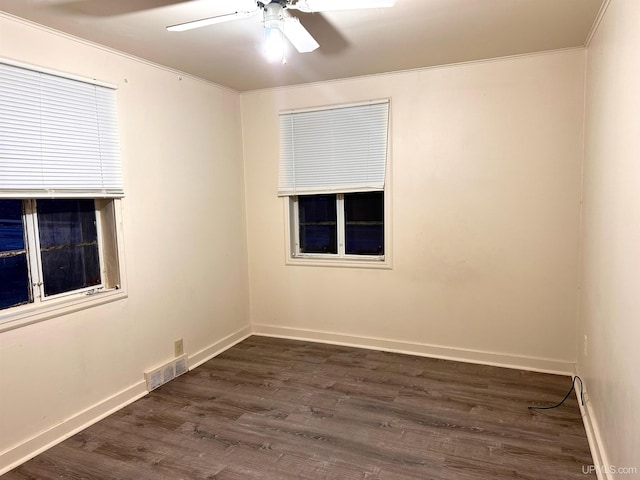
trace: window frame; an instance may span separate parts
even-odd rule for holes
[[[392,267],[391,202],[389,183],[387,181],[384,191],[384,255],[369,255],[345,254],[346,245],[345,230],[344,194],[353,192],[336,193],[337,210],[336,221],[338,253],[300,253],[299,248],[299,217],[297,196],[288,196],[283,198],[285,225],[285,265],[295,265],[360,268],[385,269],[391,269]]]
[[[30,234],[31,238],[25,238],[27,253],[32,302],[0,310],[0,332],[7,331],[41,321],[122,299],[128,297],[126,279],[122,225],[122,210],[121,199],[117,198],[105,199],[95,198],[96,225],[98,229],[98,245],[101,279],[101,284],[48,296],[44,296],[44,289],[41,283],[42,275],[39,250],[34,249],[34,245],[40,245],[35,224],[37,219],[33,212],[34,202],[30,199],[23,199],[23,226],[26,236]],[[38,275],[33,277],[36,270]],[[34,284],[37,280],[41,284]]]

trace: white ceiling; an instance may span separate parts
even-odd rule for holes
[[[319,50],[305,54],[289,51],[286,65],[269,63],[264,59],[261,46],[263,38],[261,16],[243,19],[184,32],[168,32],[164,26],[254,7],[254,0],[0,0],[0,11],[191,74],[238,91],[243,91],[477,60],[583,46],[596,19],[603,0],[398,0],[393,8],[342,11],[307,14],[292,9],[291,14],[298,17],[320,44]]]

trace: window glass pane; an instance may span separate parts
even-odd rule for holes
[[[94,201],[90,199],[75,200],[71,199],[63,199],[61,200],[39,200],[37,204],[40,244],[41,248],[86,242],[93,242],[97,240],[97,233]]]
[[[0,309],[6,308],[30,302],[30,289],[28,272],[27,257],[26,253],[20,254],[8,257],[0,257],[0,277],[2,280],[0,283]]]
[[[22,250],[25,248],[24,239],[24,233],[22,217],[22,200],[0,200],[0,252],[5,252],[17,250]]]
[[[299,241],[301,253],[337,253],[337,225],[336,202],[336,195],[314,195],[310,196],[299,196],[298,201],[299,223]]]
[[[22,200],[0,200],[0,309],[6,308],[30,302],[30,284],[24,234]]]
[[[42,252],[42,260],[44,276],[44,287],[46,296],[54,295],[100,284],[100,273],[97,244],[59,248]]]
[[[37,205],[39,235],[45,297],[101,284],[95,209],[94,200],[66,200],[38,200]]]
[[[366,193],[344,194],[345,216],[345,229],[346,243],[345,250],[346,254],[367,255],[384,255],[384,192],[368,192]]]

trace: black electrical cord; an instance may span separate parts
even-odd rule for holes
[[[574,376],[572,380],[571,388],[562,400],[558,403],[552,406],[542,407],[532,406],[528,406],[528,409],[533,410],[533,409],[538,410],[543,410],[556,408],[560,406],[564,403],[574,390],[576,378],[580,384],[580,404],[584,407],[583,390],[583,382],[579,376]]]

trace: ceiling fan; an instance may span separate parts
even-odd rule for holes
[[[170,31],[183,31],[254,16],[262,11],[265,34],[265,52],[269,60],[280,60],[285,64],[284,51],[284,36],[301,54],[313,51],[319,47],[318,43],[296,17],[285,14],[285,10],[298,10],[304,13],[326,12],[330,11],[390,7],[395,4],[395,0],[257,0],[255,8],[178,24],[165,27]]]

